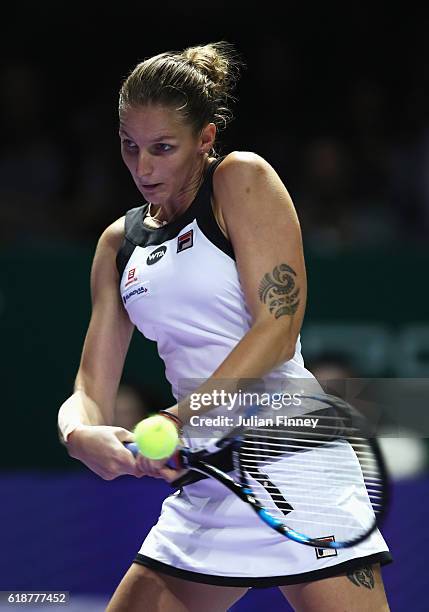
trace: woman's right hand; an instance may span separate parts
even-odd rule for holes
[[[122,444],[126,442],[134,442],[134,436],[132,432],[120,427],[109,426],[81,425],[69,434],[66,447],[70,456],[79,460],[95,473],[105,480],[112,480],[122,475],[132,475],[139,478],[146,475],[131,452]]]

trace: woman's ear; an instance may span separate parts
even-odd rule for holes
[[[203,129],[201,133],[200,142],[200,148],[199,150],[200,154],[204,154],[208,153],[213,147],[215,141],[217,129],[215,123],[208,123]]]

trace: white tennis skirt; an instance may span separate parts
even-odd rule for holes
[[[160,518],[143,543],[135,561],[157,571],[192,581],[210,584],[230,586],[266,587],[307,582],[333,576],[375,563],[385,564],[393,560],[381,533],[377,529],[364,541],[353,547],[338,550],[318,549],[289,540],[263,523],[249,505],[244,503],[218,481],[208,478],[186,486],[167,497],[163,504]],[[337,486],[332,495],[332,506],[337,520],[319,517],[317,526],[312,527],[308,535],[318,538],[334,538],[338,541],[344,538],[347,524],[372,511],[365,488],[345,483],[340,491]],[[319,448],[285,459],[292,476],[285,490],[279,489],[296,512],[292,510],[287,516],[287,524],[299,531],[303,529],[295,519],[298,515],[303,483],[296,476],[296,460],[302,467],[303,456],[314,462],[315,453],[325,452]],[[326,468],[326,462],[320,462],[321,468],[317,478],[320,486],[326,487],[335,475],[335,467]],[[271,468],[264,465],[264,470],[275,480],[275,471],[280,468],[278,462]],[[259,484],[251,480],[252,487],[257,488]],[[348,448],[353,451],[345,442],[338,442]],[[318,488],[312,485],[316,496]],[[356,470],[360,469],[356,460]]]

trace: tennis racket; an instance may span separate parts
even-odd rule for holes
[[[301,417],[317,419],[317,427],[312,427],[268,422],[268,426],[245,427],[216,442],[217,452],[209,452],[203,448],[179,447],[173,459],[168,462],[169,467],[190,470],[183,477],[171,483],[176,488],[186,486],[209,476],[221,483],[252,508],[266,525],[293,541],[317,548],[337,549],[351,547],[368,538],[380,524],[388,505],[388,483],[385,465],[377,440],[371,433],[368,422],[363,415],[342,399],[329,395],[302,396],[303,404],[312,409]],[[139,453],[135,443],[129,443],[125,446],[135,454]]]

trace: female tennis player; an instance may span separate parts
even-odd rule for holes
[[[137,65],[122,84],[119,101],[120,137],[123,160],[145,201],[108,227],[98,241],[91,276],[93,309],[73,394],[60,408],[57,424],[70,455],[78,459],[106,480],[125,474],[160,477],[172,482],[179,475],[164,462],[135,457],[122,444],[134,439],[132,432],[112,425],[116,393],[134,326],[156,343],[176,399],[180,396],[179,381],[197,379],[208,381],[258,379],[269,380],[270,376],[312,379],[301,357],[299,336],[306,302],[306,277],[299,221],[287,190],[273,168],[256,153],[232,152],[221,158],[213,153],[217,133],[231,118],[229,106],[241,64],[228,43],[215,43],[154,56]],[[169,611],[225,611],[252,587],[278,586],[295,609],[322,612],[341,610],[388,610],[379,566],[391,560],[388,549],[379,531],[360,544],[343,550],[319,550],[287,540],[265,528],[251,510],[220,484],[207,479],[185,486],[165,500],[161,515],[111,599],[108,611],[158,610]],[[167,412],[186,421],[191,412],[184,399]],[[330,537],[329,523],[321,535]],[[279,117],[278,137],[283,138]]]

